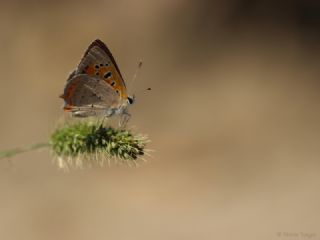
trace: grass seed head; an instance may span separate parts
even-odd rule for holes
[[[118,163],[126,163],[129,165],[137,165],[136,161],[145,153],[145,148],[147,141],[146,137],[139,135],[135,135],[128,130],[120,129],[104,126],[96,122],[79,122],[72,124],[67,124],[56,129],[52,134],[50,138],[50,145],[52,146],[52,150],[59,167],[64,169],[89,167],[96,165],[102,166],[110,164],[111,160],[114,160]]]

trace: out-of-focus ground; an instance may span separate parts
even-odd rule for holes
[[[62,91],[69,72],[75,67],[87,46],[96,38],[101,38],[111,49],[128,83],[132,78],[139,58],[144,60],[144,67],[138,79],[128,90],[137,95],[137,100],[131,111],[133,116],[131,122],[137,132],[147,133],[153,141],[148,147],[154,149],[153,158],[138,168],[117,167],[70,172],[66,174],[56,169],[47,150],[20,155],[12,159],[12,166],[5,160],[0,161],[0,239],[53,239],[117,239],[121,240],[178,239],[236,239],[253,240],[288,239],[288,234],[310,234],[309,239],[320,239],[320,97],[319,93],[320,21],[320,6],[318,1],[217,1],[146,1],[21,1],[1,2],[0,17],[0,69],[2,74],[0,82],[0,150],[45,141],[62,115],[62,101],[57,97]],[[152,91],[145,93],[141,90],[151,86]],[[289,239],[307,239],[301,235]]]

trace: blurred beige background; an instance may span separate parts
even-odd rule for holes
[[[131,110],[132,116],[131,123],[138,132],[149,134],[152,141],[148,148],[154,149],[153,158],[138,168],[118,167],[77,171],[66,174],[56,169],[47,150],[23,154],[12,159],[12,166],[5,160],[0,161],[0,239],[69,239],[113,239],[117,240],[182,239],[241,239],[245,240],[320,239],[320,161],[320,118],[319,73],[320,7],[318,1],[268,1],[232,0],[198,1],[176,0],[149,1],[145,0],[93,1],[1,1],[0,16],[0,68],[2,75],[0,82],[0,106],[2,114],[0,120],[0,150],[45,141],[62,114],[62,100],[57,97],[62,92],[66,78],[79,61],[90,42],[99,37],[106,42],[112,51],[128,83],[132,77],[139,59],[143,59],[144,65],[137,81],[128,88],[131,93],[137,92],[137,101]],[[154,89],[146,94],[139,91],[148,87]]]

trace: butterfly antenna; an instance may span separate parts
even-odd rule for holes
[[[144,92],[144,93],[153,89],[149,88],[151,87],[144,89],[140,89],[140,90],[136,92],[139,94],[142,92]],[[135,95],[136,94],[132,95],[135,96]]]
[[[142,66],[143,61],[142,63],[141,59],[138,64],[137,68],[133,77],[131,81],[130,80],[130,84],[131,86],[137,77],[140,70]]]

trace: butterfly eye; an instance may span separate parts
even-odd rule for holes
[[[134,103],[134,98],[130,97],[128,97],[127,100],[130,105]]]

